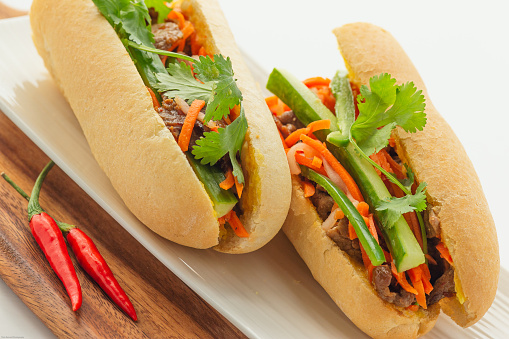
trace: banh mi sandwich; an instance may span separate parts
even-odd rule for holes
[[[270,113],[259,90],[242,59],[218,3],[213,0],[185,0],[172,3],[153,0],[64,0],[60,1],[34,0],[30,14],[34,42],[48,69],[73,109],[96,159],[127,206],[139,220],[161,236],[180,244],[196,248],[211,248],[228,253],[242,253],[256,250],[268,242],[281,228],[290,205],[291,182],[286,158]]]
[[[317,280],[342,310],[362,331],[375,338],[408,338],[421,336],[433,327],[441,309],[462,327],[471,326],[483,316],[494,300],[498,282],[499,260],[496,230],[479,181],[473,167],[457,137],[432,105],[420,76],[399,44],[388,32],[371,24],[357,23],[334,29],[348,72],[337,72],[333,79],[313,78],[301,82],[284,70],[273,69],[266,87],[276,95],[266,99],[278,125],[292,173],[293,193],[290,212],[282,228]]]

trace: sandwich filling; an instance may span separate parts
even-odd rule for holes
[[[381,117],[365,118],[367,106],[371,109],[380,105],[380,100],[374,105],[369,101],[380,94],[373,88],[385,86],[388,93],[395,82],[387,74],[371,81],[372,92],[366,87],[359,88],[350,82],[345,74],[338,74],[334,79],[312,78],[301,83],[286,72],[274,69],[266,87],[277,95],[266,99],[280,133],[286,151],[292,174],[299,176],[305,197],[309,198],[322,222],[323,231],[352,261],[365,266],[368,278],[379,297],[395,306],[414,311],[424,309],[446,297],[455,297],[456,291],[452,259],[441,239],[439,208],[426,205],[424,190],[425,184],[419,185],[409,167],[400,160],[390,133],[396,124],[390,121],[391,108],[397,105],[400,112],[408,111],[406,121],[399,119],[409,130],[408,121],[413,119],[417,121],[413,129],[423,129],[425,121],[419,125],[424,109],[424,102],[418,106],[420,92],[410,92],[408,83],[394,90],[395,97],[406,90],[412,106],[409,110],[402,104],[403,98],[394,100],[380,113]],[[375,119],[381,120],[374,131],[365,133],[367,137],[361,135],[344,137],[345,132],[351,132],[356,121],[366,124]],[[386,144],[380,132],[388,126]],[[360,152],[368,155],[370,161],[360,159]],[[337,190],[343,192],[346,203],[337,194]],[[375,142],[368,138],[379,138]]]
[[[247,129],[247,121],[242,104],[243,97],[237,85],[230,59],[220,54],[210,55],[200,41],[201,37],[180,7],[181,1],[145,0],[127,0],[114,3],[106,0],[93,0],[99,10],[115,30],[131,57],[151,97],[155,110],[175,139],[209,196],[220,225],[220,238],[232,236],[249,237],[249,232],[244,227],[239,218],[243,213],[238,202],[241,197],[245,183],[243,171],[240,162],[240,153]]]

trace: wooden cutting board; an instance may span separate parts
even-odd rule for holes
[[[0,277],[57,337],[88,338],[155,338],[166,337],[189,338],[245,338],[242,333],[180,280],[141,245],[99,206],[60,169],[55,166],[46,179],[41,195],[41,205],[59,220],[77,225],[92,238],[133,303],[138,315],[138,321],[134,322],[120,310],[80,267],[72,257],[83,291],[83,304],[79,312],[72,312],[69,299],[62,284],[52,269],[32,236],[28,225],[26,209],[27,203],[4,180],[0,179]],[[50,159],[0,111],[0,172],[5,172],[26,191],[30,192],[36,176]],[[25,14],[11,9],[0,3],[0,19]]]

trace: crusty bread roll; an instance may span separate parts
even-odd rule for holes
[[[421,336],[433,327],[441,308],[461,326],[469,326],[481,318],[493,302],[498,284],[499,264],[498,245],[495,227],[477,175],[461,144],[449,126],[432,105],[420,76],[408,57],[392,35],[380,28],[367,23],[356,23],[343,26],[334,30],[351,79],[357,85],[367,85],[370,77],[383,73],[389,73],[401,83],[412,81],[425,94],[426,102],[427,124],[423,131],[412,134],[407,133],[398,127],[393,133],[397,146],[398,155],[412,168],[418,182],[427,182],[427,203],[433,207],[440,206],[441,236],[453,259],[456,284],[462,288],[466,300],[462,305],[456,297],[446,298],[424,310],[413,312],[398,308],[382,300],[368,281],[366,269],[343,252],[322,230],[321,221],[310,201],[305,198],[298,178],[293,178],[293,194],[289,214],[282,228],[306,263],[314,276],[348,317],[362,330],[372,337],[381,338],[407,338]]]
[[[214,246],[217,250],[232,253],[250,252],[266,244],[279,230],[287,213],[291,191],[289,170],[276,128],[272,128],[271,115],[259,90],[244,63],[218,4],[215,0],[185,0],[181,5],[196,29],[199,38],[209,53],[220,53],[231,58],[238,86],[244,97],[243,104],[249,127],[242,150],[242,162],[246,183],[240,202],[243,213],[241,220],[250,235],[247,239],[233,236],[219,240],[219,225],[210,198],[168,129],[153,107],[151,97],[126,50],[113,29],[91,0],[66,0],[56,1],[34,0],[30,14],[34,42],[48,69],[70,104],[81,126],[96,159],[127,206],[141,221],[159,235],[180,244],[197,248],[209,248]]]

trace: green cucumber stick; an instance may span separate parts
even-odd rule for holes
[[[385,262],[385,256],[382,249],[370,232],[363,218],[353,204],[348,198],[330,179],[304,166],[301,166],[302,173],[304,176],[318,184],[324,188],[338,205],[354,228],[358,238],[361,244],[369,258],[373,266],[379,266]]]
[[[267,88],[292,109],[299,120],[306,125],[316,120],[331,119],[331,128],[321,133],[314,133],[321,141],[325,141],[330,132],[339,131],[336,118],[320,101],[316,102],[316,97],[308,88],[292,75],[287,72],[275,69],[269,77]],[[353,145],[349,144],[345,147],[337,147],[327,142],[328,148],[354,178],[371,208],[378,202],[391,196],[385,185],[376,172],[373,166],[357,153]],[[424,255],[418,243],[405,220],[402,216],[391,229],[381,224],[382,232],[393,257],[397,268],[400,272],[419,265],[424,262]],[[380,212],[375,210],[374,213],[376,218],[380,222]],[[312,101],[305,102],[310,96]]]
[[[336,147],[329,144],[329,148],[333,154],[342,164],[358,184],[367,203],[371,206],[376,206],[382,201],[392,197],[390,193],[372,165],[363,158],[359,156],[352,144],[349,144],[345,147]],[[420,246],[403,216],[402,215],[390,229],[381,222],[383,214],[387,212],[374,210],[374,214],[380,225],[382,225],[381,230],[387,245],[396,265],[398,271],[402,272],[424,263],[425,259]]]
[[[306,125],[316,120],[327,119],[331,120],[331,126],[330,130],[321,130],[314,133],[317,137],[321,137],[325,140],[326,135],[333,131],[337,131],[337,119],[315,94],[310,90],[299,80],[287,71],[278,69],[274,69],[270,75],[266,86],[268,90],[275,94],[279,98],[288,106],[293,110],[299,120]]]
[[[232,209],[236,204],[239,201],[231,191],[222,189],[219,185],[225,178],[224,174],[217,165],[213,166],[200,164],[200,161],[195,159],[191,152],[186,152],[187,157],[191,165],[199,180],[203,183],[204,187],[212,202],[218,218],[222,217]]]
[[[338,71],[333,78],[330,86],[333,94],[336,100],[335,110],[339,131],[332,132],[327,136],[327,140],[335,145],[346,146],[349,142],[349,135],[351,126],[355,120],[355,108],[354,99],[348,76],[348,72],[344,71]]]

